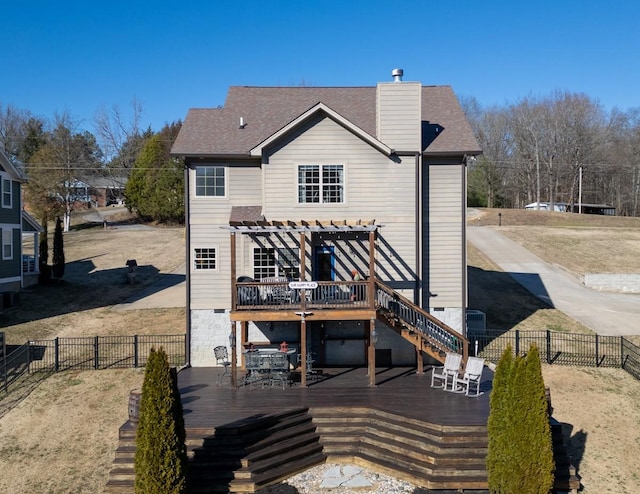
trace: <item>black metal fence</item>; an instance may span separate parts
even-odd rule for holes
[[[470,354],[480,356],[496,364],[509,344],[514,356],[526,354],[532,344],[536,345],[539,351],[541,361],[550,364],[554,364],[599,367],[611,367],[622,368],[636,378],[640,380],[640,347],[623,337],[588,334],[567,333],[551,331],[526,331],[514,330],[505,332],[488,330],[482,334],[470,336]]]
[[[18,383],[24,375],[39,372],[55,372],[67,370],[84,370],[116,368],[130,368],[145,367],[151,348],[163,348],[167,355],[171,366],[180,367],[186,363],[186,334],[180,335],[148,335],[64,338],[57,338],[50,340],[34,340],[12,350],[1,362],[0,384],[5,392],[9,392],[9,387]]]

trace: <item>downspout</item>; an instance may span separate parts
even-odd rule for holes
[[[189,167],[185,161],[184,169],[185,171],[184,181],[185,213],[185,234],[186,266],[185,271],[186,293],[185,307],[186,309],[186,330],[185,353],[186,362],[184,367],[190,367],[191,347],[191,315],[190,304],[191,294],[190,271],[190,213],[190,202]]]

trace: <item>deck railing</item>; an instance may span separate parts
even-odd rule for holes
[[[468,350],[468,341],[459,333],[434,317],[388,286],[376,280],[376,306],[396,315],[399,319],[409,326],[411,330],[418,332],[427,342],[444,352],[453,352],[463,354],[466,358]]]
[[[369,281],[323,281],[313,282],[314,288],[299,289],[291,288],[289,280],[280,281],[235,282],[236,298],[236,305],[235,310],[261,310],[284,309],[294,310],[315,309],[373,308],[373,301],[369,300],[367,288]]]

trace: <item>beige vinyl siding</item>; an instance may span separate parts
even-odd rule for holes
[[[262,171],[258,163],[248,161],[246,162],[234,162],[230,166],[226,163],[219,164],[226,166],[226,197],[196,197],[194,192],[195,176],[194,170],[190,169],[190,218],[191,240],[188,267],[191,271],[191,309],[214,309],[229,308],[231,304],[230,287],[231,272],[230,235],[229,231],[220,227],[228,225],[232,206],[252,206],[261,204],[262,192]],[[195,248],[216,248],[216,270],[193,270],[193,253]],[[241,270],[243,266],[241,245],[244,240],[242,235],[237,235],[238,275],[246,274]],[[219,165],[213,162],[208,164]]]
[[[403,151],[421,151],[421,83],[406,82],[405,83],[380,83],[377,87],[377,131],[379,140],[396,150]]]
[[[464,307],[465,302],[464,293],[465,288],[464,237],[464,196],[463,192],[464,176],[464,169],[462,165],[431,165],[427,168],[429,176],[429,193],[428,228],[429,246],[425,251],[429,257],[424,260],[429,278],[428,284],[430,292],[438,295],[431,299],[430,306],[435,307],[455,308]]]
[[[400,163],[396,163],[329,118],[323,118],[314,122],[285,146],[278,149],[268,157],[268,163],[264,165],[265,215],[268,220],[352,220],[374,221],[385,226],[380,229],[380,234],[388,245],[393,246],[394,252],[378,258],[383,268],[379,273],[399,273],[400,279],[411,277],[410,271],[415,270],[415,161],[413,157],[403,158]],[[344,164],[345,202],[341,204],[298,204],[297,187],[297,168],[298,164]]]

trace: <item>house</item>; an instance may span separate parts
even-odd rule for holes
[[[23,210],[21,188],[27,177],[12,163],[4,152],[0,150],[0,184],[2,196],[0,207],[0,226],[2,241],[2,252],[0,258],[0,308],[12,306],[20,289],[37,281],[38,269],[37,255],[38,251],[38,239],[42,229],[38,223]],[[30,244],[33,251],[33,256],[23,255],[23,235],[32,240]]]
[[[556,212],[567,212],[567,203],[554,203],[552,204],[548,202],[535,202],[526,205],[524,209],[531,210],[550,211],[552,210]]]
[[[230,87],[224,107],[190,110],[172,149],[172,155],[184,159],[186,171],[187,327],[187,358],[190,366],[215,366],[214,345],[232,346],[232,358],[243,364],[243,346],[276,346],[283,342],[296,349],[303,369],[307,360],[323,366],[358,365],[419,365],[424,355],[440,356],[444,350],[463,350],[467,299],[465,217],[466,197],[466,160],[482,152],[451,88],[403,81],[401,69],[393,71],[393,80],[368,87]]]

